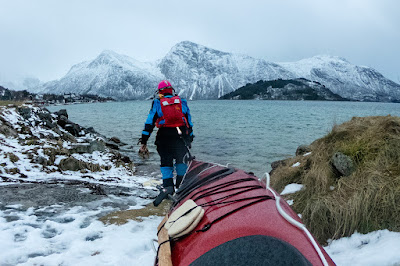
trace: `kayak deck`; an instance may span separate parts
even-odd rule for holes
[[[190,199],[204,209],[204,215],[194,229],[185,236],[170,239],[171,251],[171,257],[173,265],[285,265],[289,264],[304,265],[323,265],[321,259],[306,233],[291,224],[278,213],[275,200],[278,193],[267,189],[265,183],[260,181],[253,175],[240,170],[198,161],[192,161],[181,188],[177,191],[175,197],[177,201],[173,206],[170,215],[185,202]],[[300,223],[300,219],[285,201],[281,201],[281,207],[292,219]],[[335,265],[322,248],[318,246],[329,265]]]

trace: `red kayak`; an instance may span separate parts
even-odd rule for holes
[[[193,160],[190,165],[181,187],[176,191],[174,203],[168,215],[159,226],[159,249],[156,261],[157,265],[219,265],[244,265],[248,266],[257,265],[335,265],[329,256],[304,226],[298,216],[283,199],[281,199],[278,193],[269,187],[269,181],[260,181],[253,174],[236,169],[209,163]]]

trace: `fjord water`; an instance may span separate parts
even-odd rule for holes
[[[229,164],[247,171],[251,171],[260,177],[269,170],[272,162],[293,156],[298,146],[302,144],[309,144],[313,141],[327,134],[335,124],[339,124],[349,120],[354,116],[382,116],[391,115],[400,116],[400,104],[394,103],[348,102],[296,101],[265,101],[259,100],[237,101],[205,100],[188,102],[194,125],[195,138],[191,152],[200,160],[224,164]],[[151,106],[151,101],[129,101],[127,102],[115,102],[51,106],[47,108],[51,111],[56,111],[60,109],[67,109],[70,120],[85,127],[92,127],[100,133],[108,137],[117,136],[124,142],[128,144],[125,148],[134,161],[154,167],[159,164],[159,158],[154,145],[155,131],[148,142],[151,156],[148,160],[142,160],[136,155],[140,145],[136,145],[139,138]]]

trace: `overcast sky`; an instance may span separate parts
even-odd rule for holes
[[[141,61],[151,61],[162,58],[177,42],[188,40],[220,51],[245,54],[275,62],[294,61],[320,54],[329,54],[343,57],[355,64],[373,67],[395,82],[400,83],[400,1],[396,0],[249,0],[242,1],[228,0],[86,0],[0,0],[0,80],[10,80],[17,76],[28,75],[47,81],[60,78],[65,75],[71,66],[82,61],[93,59],[103,50],[108,49],[130,56]]]

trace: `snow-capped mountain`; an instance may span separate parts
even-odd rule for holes
[[[353,65],[345,59],[336,56],[320,55],[310,58],[301,60],[296,62],[284,63],[280,63],[280,65],[295,74],[296,77],[300,77],[321,82],[335,93],[343,97],[355,100],[366,101],[400,101],[400,85],[386,78],[377,71],[369,67]]]
[[[96,94],[103,97],[112,97],[119,100],[144,99],[153,95],[159,81],[166,79],[170,80],[177,92],[188,99],[216,99],[249,83],[254,83],[260,80],[264,80],[304,78],[322,83],[336,93],[343,97],[355,100],[390,101],[400,101],[400,85],[389,80],[372,68],[356,66],[341,58],[329,56],[319,56],[290,63],[274,63],[244,55],[233,54],[216,50],[188,41],[177,43],[166,56],[157,62],[143,63],[126,56],[110,51],[105,51],[92,61],[83,62],[72,67],[70,71],[60,80],[49,82],[39,87],[42,92],[62,93],[68,92]]]
[[[29,77],[25,76],[23,77],[17,77],[10,81],[11,80],[1,80],[0,78],[0,86],[13,90],[18,91],[26,90],[31,92],[35,92],[35,89],[40,87],[43,83],[38,79],[34,77]]]
[[[189,99],[216,99],[234,90],[247,84],[256,82],[261,79],[268,80],[279,78],[292,78],[293,74],[279,65],[261,59],[257,59],[244,55],[239,55],[223,52],[205,47],[191,42],[186,41],[180,43],[173,47],[170,51],[161,61],[158,66],[165,77],[171,81],[174,86],[180,89],[179,94]]]
[[[135,60],[127,56],[116,53],[112,51],[107,50],[102,52],[99,56],[92,61],[86,61],[73,66],[70,70],[64,77],[57,81],[52,81],[43,85],[42,92],[61,93],[67,93],[72,92],[82,94],[94,94],[106,97],[112,97],[119,100],[134,99],[142,99],[151,96],[157,87],[158,82],[164,78],[155,65],[151,63],[143,63]]]

